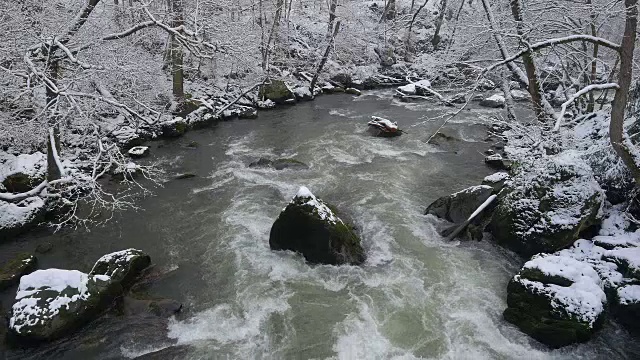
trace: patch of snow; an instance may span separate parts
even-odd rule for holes
[[[297,199],[309,199],[303,205],[309,205],[315,208],[318,214],[322,220],[326,220],[334,224],[338,222],[343,222],[333,212],[322,200],[315,197],[307,187],[301,186],[296,195],[292,201],[292,204]]]
[[[45,204],[44,200],[38,196],[34,196],[25,199],[17,203],[13,203],[2,201],[0,201],[0,229],[12,229],[26,224],[32,221],[39,212],[44,208]]]
[[[397,123],[384,118],[379,117],[375,116],[372,116],[372,120],[367,124],[372,125],[381,125],[387,128],[388,129],[397,129]]]
[[[407,95],[415,95],[416,93],[416,85],[414,84],[406,84],[408,85],[400,86],[397,89],[401,92]]]
[[[491,101],[500,103],[504,103],[505,101],[505,100],[504,96],[497,94],[495,94],[485,99],[487,101]]]
[[[620,304],[625,305],[637,304],[640,303],[640,285],[627,285],[617,289],[617,293]]]
[[[137,146],[132,148],[127,152],[131,155],[137,156],[141,156],[145,154],[146,151],[148,151],[149,147],[145,146]]]
[[[544,255],[537,255],[523,265],[523,269],[537,269],[547,276],[558,276],[569,280],[574,283],[579,282],[583,276],[589,278],[596,284],[601,285],[601,280],[597,273],[589,264],[579,261],[567,256],[553,255]]]
[[[620,248],[612,250],[606,250],[603,255],[608,258],[611,258],[623,263],[627,266],[634,272],[640,272],[640,247],[635,247],[631,248]]]
[[[501,181],[505,180],[509,178],[509,174],[506,172],[497,172],[484,178],[483,181],[490,183],[497,183]]]
[[[424,80],[420,80],[414,83],[416,87],[427,88],[431,88],[431,83],[429,80],[423,79]]]
[[[46,163],[47,165],[46,155],[40,152],[36,152],[32,154],[21,154],[17,156],[3,152],[0,152],[0,182],[2,182],[9,176],[18,173],[22,173],[30,177],[34,177],[43,176],[46,171]]]

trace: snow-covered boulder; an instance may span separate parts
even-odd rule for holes
[[[314,98],[309,89],[309,87],[301,86],[297,86],[293,91],[295,96],[298,101],[309,101],[314,99],[312,98]]]
[[[149,147],[145,146],[135,146],[128,150],[128,153],[130,157],[137,158],[141,158],[149,155]]]
[[[307,187],[301,187],[293,199],[281,213],[272,226],[270,233],[269,243],[272,250],[289,250],[301,253],[309,263],[316,263],[336,265],[347,264],[359,265],[365,261],[365,253],[360,240],[353,230],[352,226],[347,224],[323,201],[311,193]]]
[[[150,265],[151,261],[150,257],[138,249],[130,249],[124,250],[104,255],[96,262],[89,275],[105,275],[110,277],[111,281],[119,283],[124,288],[128,288],[140,274],[140,273]]]
[[[506,103],[504,96],[497,94],[495,94],[491,96],[480,101],[479,105],[484,107],[495,108],[500,108],[505,106],[505,101]]]
[[[512,165],[512,161],[508,159],[504,159],[500,154],[493,154],[485,157],[484,161],[485,163],[486,164],[494,169],[499,170],[508,170],[510,169]]]
[[[35,187],[45,178],[46,172],[46,155],[40,152],[36,152],[32,154],[21,154],[17,156],[8,153],[0,152],[0,191],[4,191],[14,193],[19,193],[28,191]]]
[[[640,280],[640,247],[633,247],[629,248],[616,248],[612,250],[606,250],[603,254],[603,259],[604,259],[617,264],[620,271],[624,276]]]
[[[411,83],[409,84],[397,87],[397,90],[404,94],[405,95],[416,95],[416,87],[414,83]]]
[[[90,274],[74,270],[50,269],[36,271],[21,278],[9,322],[9,334],[12,340],[21,343],[28,343],[52,340],[66,335],[94,319],[113,305],[116,298],[122,296],[123,290],[129,287],[132,283],[150,263],[149,256],[136,249],[130,249],[107,254],[98,260]]]
[[[490,197],[493,191],[493,187],[484,185],[473,186],[450,195],[444,196],[436,200],[427,207],[425,211],[425,215],[433,215],[451,222],[458,223],[465,222],[476,209]]]
[[[58,338],[67,334],[83,324],[92,320],[102,311],[107,308],[122,290],[105,275],[92,276],[76,270],[46,269],[48,270],[38,270],[21,278],[15,301],[12,307],[9,323],[9,336],[14,340],[22,343],[27,342],[46,341]]]
[[[345,93],[353,95],[358,96],[362,95],[362,92],[359,90],[355,88],[345,88]]]
[[[428,206],[425,211],[425,215],[433,215],[451,222],[457,224],[445,229],[440,233],[444,236],[449,236],[459,225],[467,220],[474,212],[479,207],[491,196],[494,191],[493,186],[482,185],[471,187],[450,195],[444,196],[438,199]],[[490,218],[490,214],[493,207],[492,204],[490,209],[485,210],[470,223],[466,226],[465,232],[456,237],[466,239],[482,239],[483,232]]]
[[[181,117],[176,117],[160,124],[162,133],[163,136],[168,137],[178,137],[183,135],[187,130],[187,122]]]
[[[241,119],[256,119],[258,116],[258,112],[256,108],[250,107],[245,107],[240,110],[239,111],[237,116]]]
[[[5,264],[0,269],[0,291],[1,291],[19,282],[21,276],[28,274],[36,270],[37,266],[37,260],[35,256],[26,253],[22,253],[17,255],[17,256]]]
[[[504,318],[517,326],[523,331],[542,343],[554,348],[587,341],[600,328],[603,323],[607,300],[600,277],[591,265],[566,256],[541,254],[528,261],[519,272],[510,281],[507,290],[507,301],[508,307],[504,312]]]
[[[294,93],[284,81],[272,79],[269,83],[264,84],[260,86],[258,95],[261,101],[270,100],[277,104],[287,104],[290,100],[297,101]]]
[[[0,200],[0,242],[16,235],[30,227],[36,225],[42,221],[46,210],[45,201],[37,196],[33,196],[25,199],[16,203],[7,202]]]
[[[521,90],[518,89],[514,89],[510,91],[511,97],[512,97],[514,101],[526,101],[530,99],[530,95],[528,92]]]
[[[525,256],[529,256],[543,252],[550,253],[569,246],[576,240],[581,232],[598,223],[600,207],[604,199],[604,195],[587,164],[573,151],[566,151],[557,155],[538,158],[523,158],[512,171],[511,178],[498,197],[498,204],[489,227],[490,231],[497,242]]]
[[[257,105],[258,109],[272,109],[276,107],[276,103],[273,101],[269,99],[262,101],[258,101],[256,105]]]
[[[137,132],[135,128],[125,125],[118,128],[111,132],[111,136],[115,138],[116,142],[121,146],[125,148],[128,148],[142,144],[144,140],[141,135]]]
[[[618,321],[629,330],[635,333],[640,333],[640,285],[634,284],[630,284],[618,288],[616,292],[614,312]]]

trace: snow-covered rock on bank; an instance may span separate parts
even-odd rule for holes
[[[498,243],[515,251],[523,256],[529,256],[542,252],[550,253],[568,247],[579,237],[580,233],[599,222],[599,213],[604,197],[604,193],[593,176],[592,171],[579,155],[572,151],[566,151],[560,154],[535,158],[523,158],[512,172],[511,178],[499,196],[499,202],[489,227],[490,232]]]
[[[21,278],[9,321],[9,337],[13,341],[21,344],[52,340],[67,335],[111,307],[115,298],[122,295],[123,291],[149,264],[150,260],[148,256],[138,250],[130,249],[103,256],[96,264],[90,275],[76,270],[49,269],[36,271]]]
[[[586,342],[601,327],[604,317],[607,301],[602,282],[598,274],[590,264],[576,260],[568,256],[540,254],[526,263],[517,275],[513,277],[508,286],[507,307],[504,313],[505,319],[516,325],[523,331],[544,344],[556,348],[579,342]]]
[[[334,210],[323,201],[315,196],[305,187],[301,187],[297,194],[282,212],[272,226],[270,233],[269,243],[272,250],[289,250],[301,253],[309,263],[316,263],[336,265],[347,264],[357,265],[365,262],[365,252],[361,245],[361,241],[350,226],[337,216]]]

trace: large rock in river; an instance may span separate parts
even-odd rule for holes
[[[12,307],[9,323],[9,335],[12,340],[23,344],[52,340],[66,335],[94,319],[113,305],[116,298],[122,296],[123,288],[130,284],[150,262],[149,256],[133,248],[103,256],[94,266],[90,275],[76,270],[49,269],[36,271],[21,278],[15,301]]]
[[[493,186],[485,185],[471,187],[449,195],[441,197],[429,205],[425,211],[425,216],[430,214],[454,223],[461,223],[467,220],[472,213],[490,197],[494,190]]]
[[[601,279],[596,271],[589,263],[579,261],[567,256],[541,254],[528,261],[509,283],[507,290],[507,301],[508,307],[504,312],[504,318],[517,326],[523,331],[542,343],[554,348],[587,341],[602,326],[607,300]]]
[[[296,97],[292,90],[288,87],[284,81],[280,80],[275,80],[271,79],[269,83],[266,83],[260,86],[259,93],[258,97],[262,100],[268,100],[272,101],[277,104],[285,104],[297,101],[296,100]]]
[[[365,259],[365,253],[360,240],[351,227],[338,217],[334,211],[323,201],[315,196],[305,187],[301,187],[297,194],[282,212],[271,228],[269,243],[272,250],[291,250],[301,253],[308,262],[334,265],[347,264],[357,265],[363,263]]]

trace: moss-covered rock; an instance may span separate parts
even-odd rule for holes
[[[281,80],[275,80],[271,79],[269,83],[264,84],[260,86],[258,97],[262,100],[270,100],[278,104],[286,104],[291,102],[291,101],[295,102],[296,98],[294,94],[291,89],[287,86],[285,82]]]
[[[580,233],[599,223],[599,211],[604,198],[604,194],[587,166],[571,153],[562,153],[556,156],[527,160],[512,170],[512,176],[498,198],[498,204],[489,227],[490,232],[498,243],[509,248],[526,257],[542,252],[551,253],[571,245],[578,238]]]
[[[178,137],[183,135],[187,130],[187,122],[181,117],[176,117],[173,119],[168,121],[162,122],[161,127],[162,135],[166,137]]]
[[[544,344],[553,348],[557,348],[589,340],[602,325],[606,308],[606,296],[603,290],[601,281],[596,271],[588,264],[569,257],[557,255],[541,255],[526,263],[521,271],[510,280],[507,289],[507,301],[508,307],[504,312],[504,318],[518,327],[524,332]]]
[[[315,197],[307,188],[302,187],[298,193],[282,212],[272,226],[270,233],[269,243],[272,250],[289,250],[301,253],[309,263],[316,263],[336,265],[347,264],[357,265],[365,262],[365,253],[359,238],[354,232],[352,227],[339,218],[329,206],[320,199]]]
[[[36,270],[37,266],[37,260],[35,256],[25,253],[23,253],[18,255],[0,268],[0,291],[5,289],[18,283],[20,279],[20,277],[28,274]]]
[[[47,269],[36,271],[21,278],[20,284],[16,297],[16,301],[12,307],[9,325],[9,340],[23,344],[52,340],[66,335],[71,331],[92,320],[100,313],[105,310],[122,291],[118,283],[111,282],[109,276],[101,275],[93,276],[74,270]]]
[[[127,249],[102,256],[95,264],[89,275],[104,275],[109,276],[112,282],[120,283],[123,288],[129,288],[146,267],[147,268],[151,263],[150,256],[137,249]]]
[[[121,297],[124,292],[150,263],[149,256],[134,248],[105,255],[98,260],[90,274],[74,270],[49,269],[36,271],[21,278],[20,283],[12,309],[9,324],[9,335],[11,340],[21,344],[30,344],[35,342],[48,341],[67,335],[112,307],[115,299]]]

